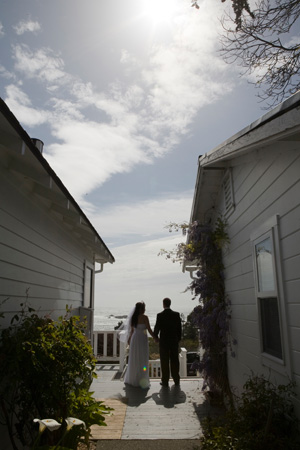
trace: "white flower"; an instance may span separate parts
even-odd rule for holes
[[[43,420],[38,419],[34,419],[34,422],[39,422],[39,432],[42,433],[47,427],[50,431],[54,431],[58,429],[61,425],[56,420],[52,419],[41,419]]]
[[[83,425],[85,430],[86,428],[86,426],[84,421],[75,418],[69,417],[65,419],[67,423],[67,430],[70,430],[74,425],[76,426]]]

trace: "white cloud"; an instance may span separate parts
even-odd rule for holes
[[[55,97],[51,99],[51,104],[52,102],[54,110],[53,113],[53,117],[52,121],[61,120],[62,117],[66,121],[73,120],[77,121],[84,120],[84,116],[80,111],[77,104],[69,100],[60,99]]]
[[[159,311],[162,306],[162,299],[165,297],[170,297],[172,301],[172,308],[181,312],[186,311],[191,311],[196,306],[195,302],[191,301],[192,297],[190,291],[184,292],[191,280],[187,273],[183,273],[179,264],[175,264],[158,255],[161,248],[168,250],[172,249],[180,242],[185,241],[180,237],[173,236],[152,241],[146,241],[138,244],[123,246],[113,249],[113,253],[117,262],[112,265],[105,264],[103,273],[96,276],[95,299],[96,307],[111,306],[121,306],[123,311],[124,305],[128,305],[128,312],[137,301],[145,300],[148,310],[155,308]]]
[[[17,35],[21,35],[25,33],[26,32],[30,32],[35,33],[41,30],[41,26],[40,25],[37,21],[30,20],[24,21],[26,20],[23,20],[13,27]]]
[[[150,57],[150,64],[143,72],[143,76],[148,88],[148,93],[151,115],[155,120],[149,122],[149,129],[157,134],[169,128],[179,136],[185,133],[193,121],[198,110],[204,106],[213,102],[232,89],[232,85],[224,76],[224,72],[227,66],[221,61],[216,52],[217,46],[217,34],[219,25],[215,14],[212,9],[207,10],[203,9],[200,14],[194,14],[194,11],[184,16],[180,25],[175,28],[172,42],[168,45],[161,45],[153,47]]]
[[[24,124],[41,123],[48,119],[53,135],[57,142],[50,145],[45,144],[45,155],[62,180],[78,200],[82,200],[85,194],[100,186],[116,173],[128,172],[139,164],[151,163],[155,158],[161,157],[172,150],[189,130],[199,109],[229,92],[232,87],[224,78],[225,66],[214,53],[217,40],[217,23],[215,11],[206,5],[198,15],[192,8],[184,8],[178,17],[173,17],[169,40],[162,44],[152,46],[150,53],[141,59],[130,53],[126,48],[122,51],[120,65],[128,71],[128,84],[115,81],[104,91],[72,75],[66,71],[62,57],[48,48],[42,48],[33,52],[27,45],[14,45],[13,50],[15,68],[23,78],[35,79],[44,84],[52,98],[48,103],[53,107],[46,113],[41,110],[39,122],[38,115],[20,95],[9,96],[18,115],[18,100],[23,117],[25,106],[30,110],[30,117]],[[92,106],[94,113],[93,119],[87,115]]]
[[[226,82],[223,77],[225,65],[212,53],[216,46],[217,22],[208,13],[201,16],[188,17],[174,34],[171,43],[153,47],[144,69],[136,72],[136,68],[142,66],[142,61],[137,65],[137,59],[126,50],[122,51],[121,62],[135,71],[131,75],[129,84],[125,87],[115,81],[106,93],[97,91],[91,84],[75,80],[70,93],[77,98],[76,107],[81,109],[82,115],[84,107],[92,105],[105,114],[105,124],[83,120],[80,124],[75,121],[56,120],[53,128],[55,136],[60,140],[62,144],[52,144],[46,151],[49,156],[49,160],[77,198],[98,187],[110,178],[113,174],[130,171],[137,164],[151,162],[154,158],[161,157],[172,149],[188,131],[199,109],[229,92],[232,87],[230,83]],[[81,182],[79,186],[77,182],[80,176]]]
[[[291,36],[288,40],[285,45],[288,47],[297,46],[299,46],[299,35],[294,35],[296,36]]]
[[[46,83],[51,85],[55,84],[64,85],[74,79],[64,71],[64,63],[61,57],[48,48],[42,48],[34,52],[25,44],[19,45],[20,44],[13,46],[13,58],[15,61],[15,69],[21,72],[25,77],[32,78],[37,78],[41,81],[45,81]]]
[[[2,23],[0,21],[0,37],[4,36],[5,32],[4,34],[4,28]]]
[[[6,98],[5,100],[11,110],[16,114],[18,119],[23,125],[33,127],[31,126],[36,126],[46,122],[49,118],[49,114],[45,111],[38,109],[32,107],[32,104],[29,98],[18,86],[12,84],[6,87]]]
[[[115,126],[88,121],[80,121],[62,119],[57,125],[53,124],[55,136],[64,143],[62,144],[53,144],[48,147],[46,155],[49,162],[76,198],[79,199],[85,194],[91,191],[103,183],[113,174],[124,172],[129,172],[135,164],[148,162],[147,156],[142,150],[140,141],[130,134],[130,130],[128,130],[125,123]]]
[[[1,63],[0,65],[0,74],[3,78],[7,79],[14,80],[16,79],[15,74],[13,72],[9,72]]]
[[[126,74],[128,75],[132,74],[134,70],[142,69],[141,68],[141,64],[139,60],[126,49],[122,49],[121,54],[120,62],[126,70]]]
[[[171,222],[181,223],[185,221],[189,221],[193,197],[193,191],[189,191],[181,193],[167,193],[158,199],[150,199],[146,201],[136,203],[116,205],[103,210],[103,206],[97,210],[88,209],[88,215],[101,236],[107,241],[109,240],[113,241],[121,235],[124,240],[128,236],[136,235],[140,237],[166,235],[168,232],[165,227]]]

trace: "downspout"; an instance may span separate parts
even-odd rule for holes
[[[191,267],[185,267],[184,270],[189,272],[190,276],[191,279],[194,280],[198,279],[198,277],[196,277],[193,275],[195,271],[199,271],[199,267],[191,266],[193,267],[189,266]]]
[[[104,263],[100,263],[100,269],[96,271],[96,269],[94,273],[97,274],[103,272],[104,267]]]
[[[97,341],[98,339],[97,334],[94,333],[94,322],[93,325],[93,335],[92,344],[94,355],[95,357],[97,354]],[[104,268],[104,263],[99,263],[100,265],[100,269],[94,271],[94,275],[99,274],[97,273],[102,273]],[[94,313],[93,311],[93,315],[94,316]],[[93,319],[95,318],[93,317]]]

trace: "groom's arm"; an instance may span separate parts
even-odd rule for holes
[[[157,339],[160,331],[160,319],[159,315],[157,315],[156,322],[154,328],[154,334]]]

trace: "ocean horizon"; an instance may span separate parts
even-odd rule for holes
[[[131,310],[127,307],[122,307],[118,306],[110,307],[104,307],[104,306],[100,309],[99,307],[95,308],[94,313],[94,331],[104,330],[102,331],[110,330],[114,330],[118,323],[122,321],[126,321],[127,316]],[[156,320],[157,313],[161,312],[163,308],[150,309],[146,308],[146,314],[149,318],[150,326],[153,328],[155,324]],[[183,314],[185,319],[191,313],[193,309],[193,305],[191,305],[187,308],[186,306],[180,310],[176,309],[180,314]],[[197,305],[195,303],[194,307]]]

